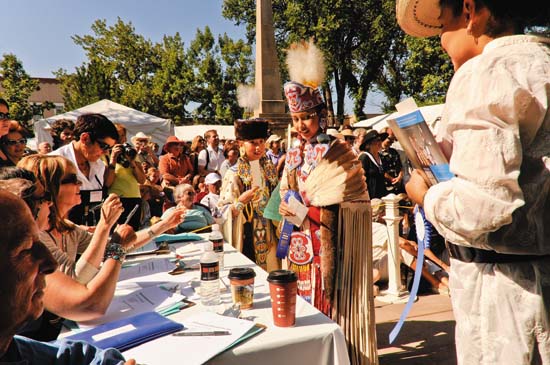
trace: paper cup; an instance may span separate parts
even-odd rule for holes
[[[296,317],[297,276],[293,271],[285,270],[276,270],[269,273],[267,280],[269,283],[274,324],[279,327],[289,327],[294,326]]]
[[[230,270],[228,277],[230,281],[233,304],[239,304],[242,310],[253,308],[254,282],[254,278],[256,274],[252,268],[234,268]]]

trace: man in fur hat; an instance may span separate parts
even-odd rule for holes
[[[287,152],[286,161],[280,188],[282,200],[279,211],[285,219],[277,254],[287,253],[289,268],[298,273],[298,293],[340,324],[348,341],[352,363],[366,363],[367,358],[375,363],[376,349],[372,279],[371,225],[368,195],[361,165],[348,143],[338,139],[333,140],[325,134],[327,110],[317,86],[321,84],[324,77],[322,54],[313,44],[303,42],[288,50],[287,62],[291,79],[284,87],[294,127],[298,133],[298,138]],[[307,208],[307,216],[300,222],[296,222],[296,201]],[[356,330],[368,328],[367,335],[357,336]],[[366,307],[360,314],[352,308]],[[294,221],[295,227],[287,225],[289,220]]]

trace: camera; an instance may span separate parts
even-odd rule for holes
[[[133,146],[128,143],[124,143],[122,146],[122,152],[117,157],[117,163],[121,164],[123,167],[127,168],[130,166],[130,162],[134,160],[137,155],[137,151]]]

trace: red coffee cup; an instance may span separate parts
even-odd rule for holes
[[[296,317],[297,276],[293,271],[285,270],[276,270],[269,273],[267,280],[269,282],[274,324],[280,327],[289,327],[294,326]]]

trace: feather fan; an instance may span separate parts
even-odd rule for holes
[[[247,85],[239,84],[237,87],[237,98],[239,106],[245,109],[246,112],[252,112],[259,106],[260,100],[258,93],[254,85]]]
[[[305,183],[304,189],[307,197],[310,201],[311,205],[320,207],[327,206],[366,197],[366,182],[361,164],[347,143],[335,140],[325,156],[311,173]]]
[[[291,45],[287,52],[286,62],[288,69],[290,80],[294,81],[313,88],[317,88],[324,80],[326,70],[325,67],[323,54],[311,40],[307,42],[302,40],[302,41]]]

